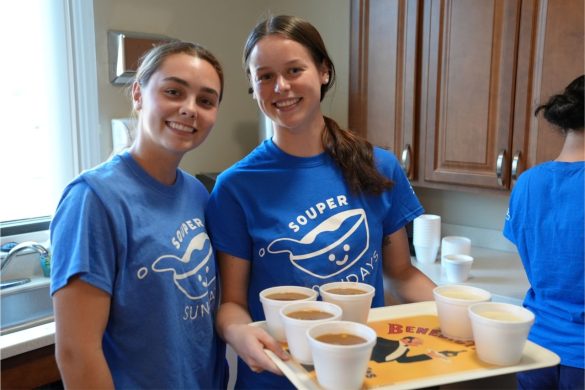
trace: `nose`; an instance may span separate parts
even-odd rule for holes
[[[197,119],[197,113],[196,104],[193,102],[185,101],[183,105],[181,106],[180,111],[180,115],[183,116],[193,119]]]
[[[284,91],[288,89],[290,85],[289,84],[287,80],[281,75],[276,77],[275,83],[274,90],[275,93],[279,93]]]

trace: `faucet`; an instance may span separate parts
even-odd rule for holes
[[[3,271],[8,265],[11,261],[15,255],[24,250],[31,249],[37,252],[42,256],[48,256],[49,254],[48,250],[42,245],[35,242],[30,241],[26,241],[19,244],[13,247],[8,253],[5,258],[1,260],[0,267],[0,271]],[[18,285],[25,284],[30,282],[30,278],[24,278],[2,282],[0,288],[5,288]]]

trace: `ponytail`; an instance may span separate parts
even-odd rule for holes
[[[346,181],[349,186],[351,191],[356,194],[365,193],[377,195],[392,187],[394,183],[389,179],[380,173],[375,164],[373,154],[373,147],[368,141],[349,131],[341,129],[337,123],[332,119],[328,117],[324,117],[327,130],[323,131],[322,140],[325,151],[329,154],[340,168]]]

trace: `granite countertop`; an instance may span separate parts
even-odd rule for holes
[[[470,277],[464,284],[482,288],[491,292],[494,301],[508,302],[520,305],[526,292],[530,287],[519,257],[516,253],[499,251],[478,247],[472,247],[471,254],[475,259],[471,270]],[[54,344],[55,323],[51,322],[24,330],[0,336],[0,350],[1,360],[49,345]],[[413,264],[422,271],[438,285],[442,285],[448,283],[443,275],[439,259],[433,264],[420,264],[413,256]]]

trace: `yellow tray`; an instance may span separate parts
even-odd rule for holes
[[[508,374],[556,365],[560,363],[560,358],[554,353],[527,340],[521,361],[514,366],[496,366],[481,362],[476,356],[474,342],[459,342],[445,338],[440,332],[435,303],[431,301],[418,303],[391,306],[371,309],[367,324],[375,329],[379,338],[364,381],[363,389],[409,389],[434,386]],[[270,351],[266,350],[268,355],[296,387],[301,390],[322,389],[317,382],[313,366],[300,364],[293,359],[283,361]],[[404,352],[404,347],[393,353],[400,340],[405,337],[416,338],[415,346],[408,347],[408,351]],[[258,322],[253,325],[265,327],[265,322]]]

